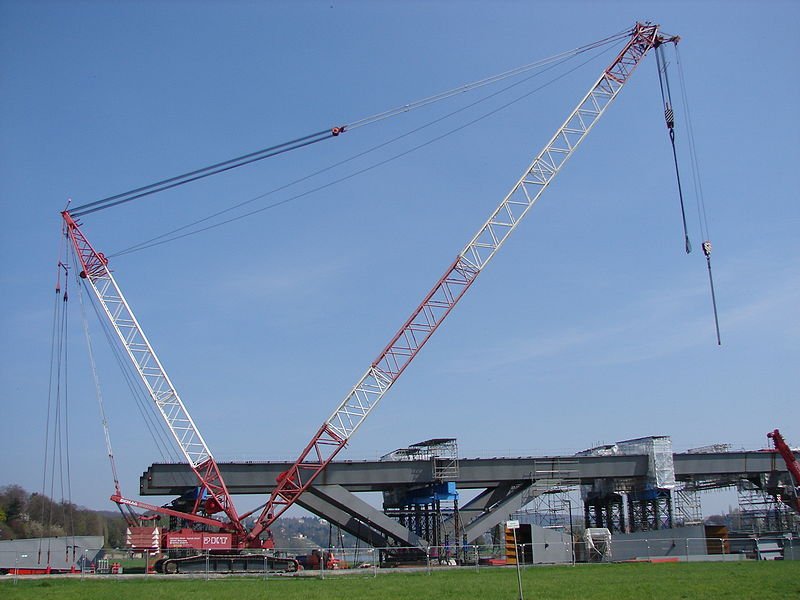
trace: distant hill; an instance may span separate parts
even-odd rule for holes
[[[336,526],[332,527],[327,521],[314,517],[300,517],[298,518],[280,518],[272,525],[271,529],[276,547],[294,550],[295,548],[302,549],[309,549],[327,547],[353,547],[360,544],[355,537],[343,532],[340,533]]]
[[[45,537],[61,537],[71,535],[82,535],[103,536],[106,546],[119,547],[124,544],[126,523],[119,513],[107,511],[98,512],[66,502],[56,502],[47,497],[37,493],[29,493],[19,485],[12,484],[0,487],[0,540]]]

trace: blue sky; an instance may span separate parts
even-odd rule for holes
[[[40,489],[53,297],[62,210],[68,197],[80,204],[372,114],[606,37],[647,19],[682,37],[680,47],[709,220],[723,344],[716,347],[695,200],[687,201],[694,254],[685,256],[670,151],[662,116],[654,56],[648,57],[584,144],[430,342],[353,439],[342,458],[371,458],[430,437],[457,437],[463,457],[571,453],[605,441],[669,434],[677,450],[719,442],[752,449],[766,446],[765,433],[779,426],[790,443],[800,444],[798,395],[798,157],[796,2],[115,2],[2,2],[0,6],[0,192],[5,220],[0,327],[2,334],[2,482]],[[508,191],[612,57],[608,52],[513,106],[378,168],[202,235],[113,258],[121,249],[267,192],[423,125],[494,91],[488,89],[347,133],[324,143],[84,218],[84,233],[111,258],[113,272],[217,460],[293,459]],[[75,293],[70,319],[69,411],[73,501],[104,509],[111,485]],[[139,474],[158,457],[92,316],[93,338],[124,492],[136,494]],[[515,97],[510,93],[250,206],[258,209],[375,164],[458,127]],[[688,160],[683,109],[677,106],[678,143],[684,169]]]

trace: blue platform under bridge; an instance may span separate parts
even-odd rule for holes
[[[430,555],[432,559],[443,563],[458,562],[460,558],[461,530],[458,509],[459,494],[455,482],[449,481],[425,486],[390,490],[384,492],[383,512],[420,537],[428,541],[431,547]],[[412,559],[404,552],[394,553],[395,560],[400,562]],[[455,527],[448,527],[449,534],[445,529],[445,522],[451,522]],[[391,562],[393,558],[387,557],[387,562]]]

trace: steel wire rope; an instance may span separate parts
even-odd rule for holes
[[[710,234],[700,171],[699,161],[696,148],[693,124],[690,111],[687,90],[683,68],[678,47],[676,44],[675,49],[679,78],[682,104],[686,118],[687,135],[691,162],[691,168],[697,203],[698,219],[703,239],[710,240]]]
[[[53,407],[53,392],[54,370],[56,358],[57,338],[61,316],[61,308],[63,304],[61,289],[61,270],[63,266],[60,259],[63,251],[63,241],[59,254],[59,260],[57,268],[57,276],[56,293],[53,310],[53,320],[51,330],[51,348],[50,353],[46,416],[46,424],[44,438],[44,449],[41,492],[40,499],[40,517],[43,527],[45,523],[45,502],[47,483],[47,473],[49,458],[51,407]],[[37,563],[41,563],[42,542],[40,538],[38,549],[38,556]]]
[[[685,80],[679,52],[676,45],[676,60],[678,67],[682,102],[686,116],[687,126],[687,136],[689,140],[690,162],[695,192],[699,223],[704,240],[702,246],[707,263],[707,268],[716,336],[717,345],[721,345],[721,339],[718,310],[711,261],[711,245],[709,228],[699,168],[699,161],[697,155],[691,118]]]
[[[563,58],[568,58],[603,45],[615,42],[630,34],[631,30],[627,29],[592,43],[559,53],[550,57],[508,70],[502,73],[498,74],[442,92],[414,102],[399,106],[353,122],[346,125],[346,129],[350,130],[380,121],[423,106],[503,80],[540,67]]]
[[[283,190],[366,155],[372,152],[387,146],[468,109],[532,78],[532,76],[465,106],[389,140],[376,145],[310,174],[283,185],[200,219],[120,251],[110,254],[109,257],[116,257],[195,234],[229,223],[241,217],[229,220],[179,236],[165,240],[157,244],[151,243],[226,213]],[[286,202],[280,202],[265,208],[273,208]],[[324,188],[314,188],[311,192],[318,191]],[[286,201],[290,201],[301,196],[295,196]],[[331,185],[344,180],[335,180]],[[253,213],[248,213],[242,216],[248,216]],[[362,173],[358,171],[355,175]]]
[[[42,496],[44,496],[46,484],[46,474],[49,455],[49,442],[50,424],[53,390],[54,371],[57,342],[57,335],[60,319],[60,308],[63,303],[61,292],[60,279],[60,273],[62,265],[59,260],[58,269],[58,280],[53,310],[53,320],[51,330],[51,346],[49,364],[49,376],[47,398],[46,423],[44,441],[44,458],[42,486]]]
[[[655,50],[656,61],[659,77],[660,90],[670,139],[677,183],[683,229],[685,241],[685,250],[687,254],[691,253],[692,248],[688,232],[685,209],[685,206],[675,139],[674,124],[674,114],[673,112],[666,60],[663,54],[663,45],[658,45]]]
[[[201,179],[293,150],[333,137],[330,129],[309,135],[294,140],[219,163],[120,194],[76,207],[70,212],[75,218],[108,208]]]
[[[83,325],[84,334],[86,341],[89,360],[95,386],[95,391],[101,420],[101,424],[103,428],[107,451],[116,493],[121,496],[119,481],[113,450],[108,422],[96,363],[87,318],[82,285],[78,285],[78,293]]]
[[[64,357],[64,391],[63,395],[64,399],[63,422],[64,454],[61,470],[61,489],[65,532],[72,537],[74,547],[74,507],[72,503],[71,486],[71,465],[69,415],[69,344],[67,344],[68,326],[69,324],[68,313],[65,309],[65,329],[67,332],[65,336]],[[63,502],[64,497],[64,465],[66,465],[66,502]]]
[[[471,107],[530,79],[532,76],[468,105],[389,140],[376,145],[317,171],[249,199],[180,227],[164,233],[109,255],[110,258],[119,256],[192,235],[229,223],[230,220],[205,228],[194,231],[184,235],[172,237],[157,244],[153,243],[174,234],[271,195],[350,162],[420,131]],[[282,203],[278,203],[265,208],[274,208]],[[314,192],[322,188],[315,188]]]
[[[163,462],[179,462],[179,458],[171,441],[173,439],[164,422],[162,416],[152,404],[150,396],[143,388],[143,384],[122,352],[116,333],[103,315],[94,294],[87,293],[92,307],[126,384],[134,399],[136,407]],[[74,269],[78,271],[77,258],[73,252]],[[177,476],[173,474],[173,482],[177,483]],[[86,280],[80,282],[88,286]]]
[[[280,154],[307,146],[335,136],[347,129],[353,129],[377,122],[480,87],[508,78],[549,63],[565,56],[573,56],[614,41],[627,34],[623,31],[608,37],[527,65],[437,94],[378,114],[355,121],[339,128],[327,129],[286,142],[266,148],[128,191],[75,207],[72,212],[73,216],[79,217],[195,181]]]
[[[90,293],[91,303],[113,355],[119,367],[125,381],[133,397],[137,409],[164,463],[170,461],[177,462],[177,457],[170,441],[170,435],[166,432],[162,417],[156,413],[156,409],[152,405],[149,397],[143,389],[138,374],[134,373],[129,361],[122,353],[116,332],[112,330],[97,304],[96,300]]]
[[[66,475],[67,501],[64,506],[65,512],[69,512],[69,517],[65,516],[65,531],[67,531],[67,521],[69,521],[69,534],[72,540],[73,553],[75,548],[74,539],[74,506],[72,502],[71,483],[71,463],[70,440],[69,415],[69,366],[68,362],[69,358],[69,345],[65,343],[64,356],[64,439],[65,453]]]
[[[570,57],[520,81],[410,131],[302,178],[270,191],[264,193],[189,224],[146,241],[108,255],[110,257],[117,257],[164,244],[207,231],[254,215],[272,209],[333,186],[398,159],[471,126],[505,109],[556,82],[608,52],[607,48],[562,74],[502,105],[466,123],[404,151],[344,176],[295,195],[262,207],[199,229],[170,237],[166,237],[230,211],[263,198],[365,155],[418,132],[526,82],[544,72],[566,61]]]
[[[53,421],[53,453],[51,465],[49,497],[50,499],[47,524],[46,529],[52,533],[55,503],[56,464],[58,464],[58,470],[61,494],[63,500],[63,447],[61,402],[62,394],[62,374],[64,366],[63,361],[65,341],[67,330],[67,318],[68,312],[62,303],[62,308],[58,325],[58,334],[56,368],[56,388]],[[63,303],[67,303],[68,297],[67,284],[65,284],[65,292],[63,296]],[[48,564],[50,560],[51,545],[48,541]]]
[[[135,402],[136,407],[154,443],[159,454],[164,462],[170,461],[177,462],[177,455],[174,450],[167,431],[160,414],[156,412],[146,391],[142,389],[142,385],[138,376],[130,365],[128,358],[124,356],[115,333],[105,322],[104,318],[98,314],[101,323],[108,342],[112,349],[113,355]]]

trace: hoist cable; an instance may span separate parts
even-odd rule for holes
[[[56,289],[53,310],[53,318],[51,330],[51,345],[49,365],[49,372],[45,426],[41,493],[40,494],[40,522],[45,525],[45,502],[47,486],[47,476],[49,460],[51,419],[51,411],[54,405],[53,394],[53,387],[55,376],[54,370],[56,362],[59,326],[61,318],[61,309],[63,304],[61,292],[61,271],[63,265],[59,259]],[[40,538],[37,563],[41,563],[42,542]]]
[[[688,99],[688,95],[683,68],[678,47],[675,47],[681,92],[681,96],[686,122],[693,179],[697,204],[698,219],[703,239],[710,240],[710,232],[706,210],[698,156],[696,148],[693,124]]]
[[[239,167],[272,157],[334,137],[334,133],[328,130],[320,133],[310,135],[291,142],[280,145],[201,169],[129,192],[74,208],[70,213],[74,217],[79,217],[115,206],[195,181]],[[268,150],[273,150],[265,154]]]
[[[70,213],[75,217],[79,217],[195,181],[280,154],[307,146],[338,135],[342,132],[378,122],[391,117],[506,79],[614,42],[630,34],[627,30],[589,44],[471,83],[364,118],[354,121],[349,124],[324,130],[205,167],[151,184],[75,207]]]
[[[58,269],[59,273],[53,310],[53,318],[51,334],[51,346],[49,366],[49,378],[47,398],[46,421],[44,444],[44,456],[42,490],[42,495],[44,498],[46,483],[46,474],[49,455],[49,445],[50,429],[51,409],[53,405],[53,385],[55,377],[54,370],[56,363],[56,352],[61,310],[60,309],[63,303],[61,292],[60,279],[60,271],[63,266],[59,261]]]
[[[712,245],[709,240],[706,216],[696,150],[688,103],[685,80],[679,58],[679,54],[676,45],[676,55],[678,66],[682,102],[686,119],[686,126],[690,156],[690,163],[701,230],[704,238],[702,245],[707,264],[717,345],[721,345],[721,341],[718,312],[711,262],[711,255]],[[656,50],[656,55],[662,99],[665,105],[665,115],[670,136],[678,186],[686,245],[687,253],[691,250],[689,243],[681,183],[676,150],[674,128],[674,118],[672,109],[670,88],[666,61],[663,55],[663,46],[658,46]]]
[[[414,129],[297,180],[289,183],[166,233],[108,255],[110,257],[116,257],[164,244],[207,231],[251,216],[258,213],[275,208],[350,179],[400,158],[447,137],[499,112],[556,82],[605,54],[607,49],[592,56],[588,59],[562,74],[494,109],[460,126],[456,127],[404,151],[344,176],[274,203],[210,225],[178,235],[174,234],[246,205],[349,162],[447,119],[524,83],[564,62],[567,58],[522,80]]]
[[[718,311],[711,262],[711,253],[712,247],[702,185],[702,179],[700,175],[699,161],[696,147],[686,84],[678,47],[676,45],[676,60],[678,69],[682,103],[686,117],[687,136],[689,141],[690,162],[695,192],[699,224],[704,240],[702,245],[707,264],[717,344],[721,346],[721,340]]]
[[[167,462],[171,460],[176,463],[176,457],[168,436],[164,430],[163,420],[156,416],[149,400],[142,389],[137,374],[131,373],[133,369],[119,347],[118,337],[97,305],[97,301],[90,293],[91,305],[97,317],[113,355],[119,367],[123,377],[130,391],[137,409],[154,444],[163,461]]]
[[[46,529],[51,530],[53,526],[54,510],[56,506],[55,498],[56,466],[58,466],[58,471],[61,495],[62,501],[64,497],[63,472],[63,461],[62,398],[63,387],[62,382],[62,375],[65,369],[64,358],[66,342],[68,312],[65,307],[68,300],[68,280],[64,287],[59,318],[57,335],[55,369],[55,396],[53,418],[53,433],[52,456],[50,463],[50,484],[49,495],[50,501]],[[48,548],[48,563],[50,558]]]
[[[711,242],[705,240],[702,245],[706,257],[709,281],[710,286],[712,303],[714,318],[717,344],[721,345],[720,331],[714,285],[711,264]]]
[[[663,44],[656,48],[655,54],[659,77],[659,81],[666,123],[668,127],[677,182],[685,244],[685,250],[687,254],[691,253],[692,249],[688,233],[685,211],[685,207],[681,182],[679,166],[677,155],[674,128],[674,115],[670,99],[671,95],[669,88],[669,81],[667,75],[667,66],[663,56]]]
[[[61,348],[59,352],[58,369],[56,424],[58,431],[58,461],[59,483],[61,495],[61,515],[64,532],[67,536],[74,538],[75,533],[74,512],[74,507],[72,503],[72,481],[69,430],[69,346],[68,340],[69,330],[69,311],[67,310],[69,297],[69,269],[66,265],[58,264],[64,267],[64,283],[63,308],[59,341]],[[55,497],[51,494],[50,499],[54,501]]]
[[[95,391],[105,439],[107,453],[109,460],[116,494],[121,496],[119,481],[111,440],[108,422],[106,415],[103,397],[91,339],[83,294],[83,286],[79,285],[78,290],[79,301],[82,317],[84,334],[86,341],[89,360],[95,386]]]
[[[165,430],[162,419],[156,414],[149,397],[142,389],[140,380],[129,363],[128,357],[124,356],[122,351],[119,347],[119,341],[115,333],[98,312],[98,316],[109,345],[112,349],[112,353],[134,400],[136,408],[157,450],[163,461],[177,462],[177,456],[174,451],[168,434]]]
[[[66,477],[66,502],[63,504],[64,508],[64,528],[66,533],[71,536],[74,536],[74,513],[71,492],[71,464],[70,441],[69,414],[69,344],[67,344],[67,339],[69,321],[68,316],[68,311],[65,310],[65,328],[64,365],[63,422],[63,429],[64,451],[63,463],[66,467],[66,473],[64,473],[64,467],[62,465],[62,501],[65,497],[64,492],[64,477]]]

